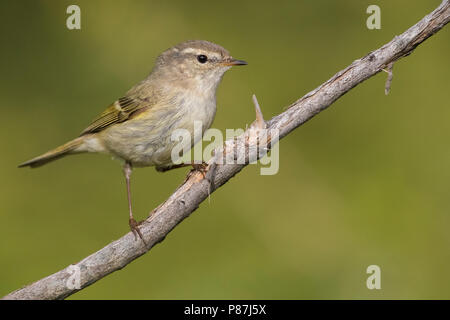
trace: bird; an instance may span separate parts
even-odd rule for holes
[[[129,217],[129,227],[137,240],[137,235],[145,242],[139,228],[139,224],[134,218],[132,209],[130,176],[134,167],[144,167],[153,166],[161,172],[184,166],[192,165],[195,170],[202,170],[201,166],[193,163],[179,164],[175,165],[170,152],[177,142],[171,140],[171,134],[178,129],[187,130],[193,138],[188,140],[190,150],[200,137],[194,137],[194,122],[199,121],[202,125],[202,135],[211,126],[216,114],[216,91],[226,71],[233,66],[247,65],[246,61],[233,58],[226,49],[219,45],[205,40],[189,40],[176,45],[166,50],[157,57],[153,69],[146,78],[134,86],[124,95],[109,106],[76,138],[60,146],[21,164],[18,166],[35,168],[69,155],[84,153],[106,153],[121,161],[126,183]]]

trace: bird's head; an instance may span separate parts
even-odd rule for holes
[[[169,80],[185,82],[195,82],[199,85],[207,87],[216,87],[225,72],[233,66],[246,65],[245,61],[233,58],[226,49],[216,44],[202,40],[191,40],[179,44],[163,52],[157,59],[154,71],[158,73],[160,77],[163,77]]]

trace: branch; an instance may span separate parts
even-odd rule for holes
[[[266,126],[268,130],[274,129],[279,131],[279,138],[283,137],[329,106],[339,98],[360,83],[383,70],[391,70],[394,62],[412,53],[415,48],[446,25],[450,19],[450,0],[444,0],[441,5],[415,25],[380,48],[359,59],[324,83],[294,103],[284,112],[265,123],[255,98],[254,101],[258,119],[248,128],[244,134],[234,139],[226,141],[222,147],[215,150],[215,157],[210,160],[206,177],[197,172],[190,173],[183,184],[163,203],[155,209],[140,227],[148,246],[144,246],[142,241],[136,241],[131,232],[77,263],[9,294],[2,299],[63,299],[99,280],[109,274],[124,267],[132,261],[147,252],[155,245],[164,240],[165,236],[179,223],[186,218],[214,191],[243,169],[253,159],[259,159],[263,154],[258,153],[257,143],[260,139],[255,139],[255,132]],[[220,158],[224,159],[230,155],[235,157],[245,156],[246,164],[222,164],[213,161]],[[78,289],[67,284],[75,267],[80,273],[80,285]],[[266,152],[275,141],[270,141],[270,136],[266,141]]]

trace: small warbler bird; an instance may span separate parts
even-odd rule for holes
[[[197,169],[193,164],[174,165],[171,156],[172,148],[179,142],[171,140],[171,134],[177,129],[187,129],[194,138],[194,121],[200,121],[202,125],[202,134],[212,125],[216,111],[216,90],[225,72],[233,66],[246,65],[245,61],[232,58],[227,50],[217,44],[200,40],[190,40],[177,45],[163,52],[156,60],[155,66],[149,76],[129,90],[124,96],[113,103],[83,131],[80,136],[42,155],[20,164],[19,167],[38,167],[67,155],[89,152],[109,154],[123,161],[123,169],[126,180],[129,212],[129,223],[132,233],[144,240],[132,212],[130,182],[132,167],[155,166],[159,172],[186,165],[192,165]],[[189,142],[189,149],[197,142],[193,137]]]

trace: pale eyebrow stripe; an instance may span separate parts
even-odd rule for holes
[[[185,53],[192,53],[197,51],[196,49],[192,48],[185,48],[187,49],[183,49],[182,52]]]
[[[208,56],[216,59],[220,59],[222,57],[221,54],[220,54],[216,52],[204,51],[206,50],[191,48],[186,48],[182,50],[182,53],[198,53],[203,54],[202,53]]]

